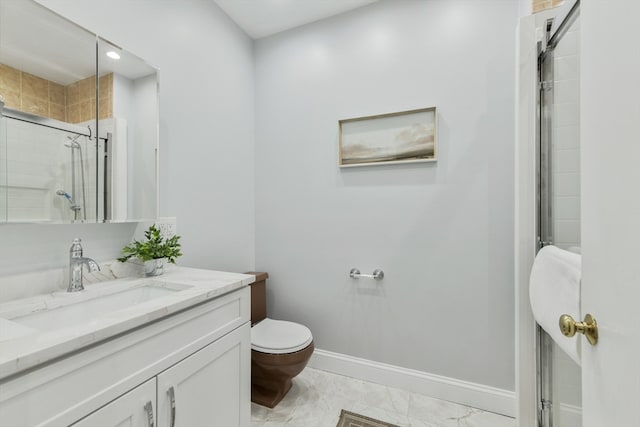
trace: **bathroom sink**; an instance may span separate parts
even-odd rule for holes
[[[149,301],[179,292],[180,288],[176,289],[150,284],[108,295],[102,296],[47,310],[40,311],[11,319],[15,323],[42,331],[56,330],[70,326],[86,324],[96,318]]]

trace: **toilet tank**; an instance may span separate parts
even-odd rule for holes
[[[266,280],[268,277],[268,273],[264,272],[246,272],[245,274],[255,275],[256,279],[254,283],[250,284],[251,292],[251,323],[252,325],[266,318]]]

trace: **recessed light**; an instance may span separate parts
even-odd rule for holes
[[[111,58],[115,60],[116,60],[120,59],[120,55],[117,52],[113,51],[108,51],[110,52],[106,52],[106,55]]]

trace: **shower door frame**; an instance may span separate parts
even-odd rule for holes
[[[541,42],[538,46],[537,82],[538,86],[537,96],[536,161],[537,168],[536,181],[537,222],[536,226],[537,242],[536,252],[545,246],[553,244],[552,201],[553,197],[552,180],[552,128],[551,123],[553,112],[553,49],[545,48]],[[536,375],[537,423],[538,427],[553,427],[553,389],[552,385],[553,373],[553,343],[547,333],[536,323]],[[545,27],[547,38],[551,30],[553,20],[548,20]]]
[[[554,49],[579,14],[580,0],[576,0],[573,4],[567,7],[566,14],[560,14],[554,18],[548,20],[545,29],[545,36],[542,42],[538,44],[537,79],[538,85],[536,119],[536,201],[537,217],[536,226],[537,244],[536,253],[544,246],[553,244],[553,216],[552,212],[553,204],[552,131],[554,68]],[[547,333],[536,323],[535,341],[536,345],[536,373],[537,427],[553,427],[553,341]]]

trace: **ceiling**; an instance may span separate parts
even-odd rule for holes
[[[313,22],[373,3],[378,0],[214,0],[248,35],[254,39],[262,38],[283,31]]]
[[[37,3],[20,1],[0,1],[0,62],[21,70],[61,84],[66,85],[95,74],[95,35],[69,22]],[[214,0],[248,35],[255,39],[264,37],[373,3],[378,0]],[[106,43],[100,43],[100,74],[116,72],[131,79],[135,79],[155,71],[140,59]],[[110,60],[103,55],[105,50],[117,50],[122,58],[118,61]]]

